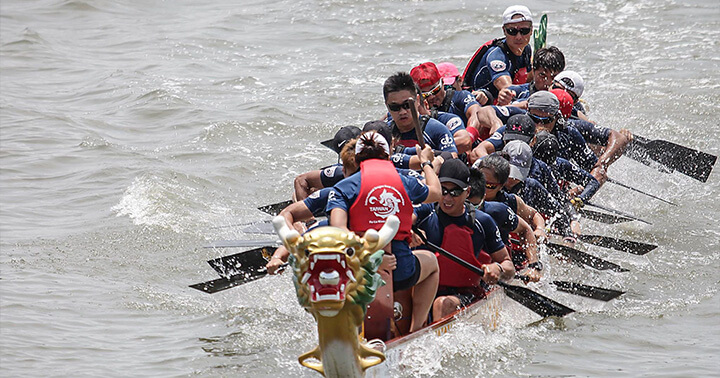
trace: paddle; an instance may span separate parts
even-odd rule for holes
[[[275,216],[279,214],[283,209],[293,203],[293,201],[291,200],[287,200],[280,202],[258,207],[258,210],[265,212],[273,216]]]
[[[591,267],[598,270],[610,270],[618,272],[627,272],[628,270],[618,265],[581,251],[564,245],[551,242],[547,242],[551,248],[548,249],[550,254],[560,254],[567,257],[571,260],[577,263]]]
[[[561,317],[573,312],[574,310],[527,288],[507,284],[498,280],[498,285],[504,288],[506,295],[536,313],[544,317],[551,316]],[[447,251],[440,247],[428,241],[426,237],[416,228],[414,228],[416,233],[430,249],[447,257],[453,261],[474,272],[479,275],[484,275],[484,271]]]
[[[634,216],[630,214],[602,205],[597,204],[593,202],[588,201],[584,204],[591,206],[596,207],[603,210],[614,213],[618,215],[645,223],[649,225],[653,224],[640,218]]]
[[[410,97],[408,100],[410,103],[410,108],[413,120],[416,137],[418,141],[419,146],[423,149],[425,148],[425,142],[422,130],[421,129],[419,118],[414,98]],[[417,155],[420,155],[420,151],[416,151]]]
[[[675,170],[702,182],[706,182],[718,157],[664,140],[653,140],[637,135],[633,135],[633,141],[625,150],[624,155],[636,160],[647,165],[651,165],[652,160],[671,170]]]
[[[582,234],[577,236],[581,241],[600,246],[600,247],[609,248],[638,255],[643,255],[657,248],[657,245],[622,239],[599,235],[588,235]]]
[[[267,275],[266,267],[269,257],[275,251],[273,247],[266,246],[210,260],[208,260],[208,264],[223,277],[217,279],[192,285],[188,285],[195,289],[211,294],[250,282],[257,280]],[[281,269],[289,265],[286,263],[281,265]]]
[[[609,177],[608,176],[607,181],[616,185],[632,190],[650,197],[656,199],[674,206],[678,206],[678,205],[674,203],[656,196],[642,191],[633,187],[630,186],[617,181]]]
[[[558,290],[572,294],[599,300],[604,301],[608,301],[617,297],[625,293],[625,292],[588,285],[565,281],[552,281],[552,283]],[[526,283],[530,281],[529,277],[521,275],[514,276]]]
[[[268,239],[264,240],[223,240],[215,241],[210,244],[204,246],[203,248],[231,248],[252,247],[256,247],[267,246],[268,248],[273,245],[279,246],[281,244],[279,240],[271,240]]]
[[[589,219],[608,224],[614,224],[628,222],[634,220],[626,217],[609,214],[598,212],[584,208],[577,210],[580,214]]]

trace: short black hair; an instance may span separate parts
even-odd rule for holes
[[[419,94],[415,83],[410,75],[406,72],[398,72],[390,77],[384,82],[383,91],[384,99],[387,100],[388,94],[392,92],[398,92],[404,90],[408,90],[415,95]]]
[[[471,189],[468,198],[477,197],[483,200],[485,196],[486,186],[485,188],[486,181],[485,177],[482,171],[471,166],[470,170],[469,185]]]
[[[533,60],[533,69],[540,68],[544,68],[558,73],[563,71],[565,67],[565,58],[563,53],[555,46],[549,46],[538,50],[535,54]]]
[[[478,165],[478,169],[482,168],[486,168],[493,172],[497,178],[500,182],[500,184],[504,184],[508,179],[510,171],[510,166],[509,161],[500,154],[496,152],[487,156],[482,159]]]

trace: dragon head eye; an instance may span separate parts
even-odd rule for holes
[[[305,249],[304,251],[307,257],[308,255],[309,257],[309,255],[311,251],[309,249]]]
[[[353,247],[349,247],[345,249],[345,253],[349,256],[352,257],[355,253],[355,249]]]

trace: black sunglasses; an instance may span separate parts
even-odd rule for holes
[[[411,106],[410,101],[405,101],[399,104],[393,103],[389,103],[387,104],[387,108],[391,111],[395,112],[399,111],[403,109],[409,110]]]
[[[448,189],[444,187],[442,187],[442,194],[443,196],[449,194],[453,197],[457,197],[461,195],[464,191],[464,189],[458,188],[452,189]]]
[[[548,124],[552,123],[555,119],[555,116],[544,117],[540,117],[535,115],[531,113],[527,113],[528,116],[536,123]]]
[[[511,36],[515,36],[519,33],[523,35],[527,35],[531,33],[532,32],[532,28],[505,28],[505,32],[509,35]]]

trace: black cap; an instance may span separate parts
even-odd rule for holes
[[[549,165],[553,165],[555,162],[559,152],[559,143],[556,137],[552,134],[546,131],[541,131],[536,136],[536,141],[533,147],[533,156]]]
[[[446,182],[450,182],[458,186],[463,189],[467,188],[469,181],[470,173],[469,169],[465,163],[458,159],[450,159],[452,160],[445,161],[440,168],[439,176],[439,180],[441,183]]]
[[[535,122],[530,117],[525,114],[517,114],[510,117],[507,122],[505,132],[503,137],[503,141],[508,142],[514,140],[520,140],[526,143],[529,143],[535,133]]]
[[[333,139],[320,142],[325,146],[333,150],[337,153],[340,154],[341,151],[346,142],[359,136],[362,132],[358,127],[354,126],[344,126],[336,133]]]
[[[375,121],[370,121],[366,123],[363,127],[362,132],[375,131],[385,138],[389,145],[392,141],[392,130],[390,126],[386,122],[379,120],[373,120]]]

